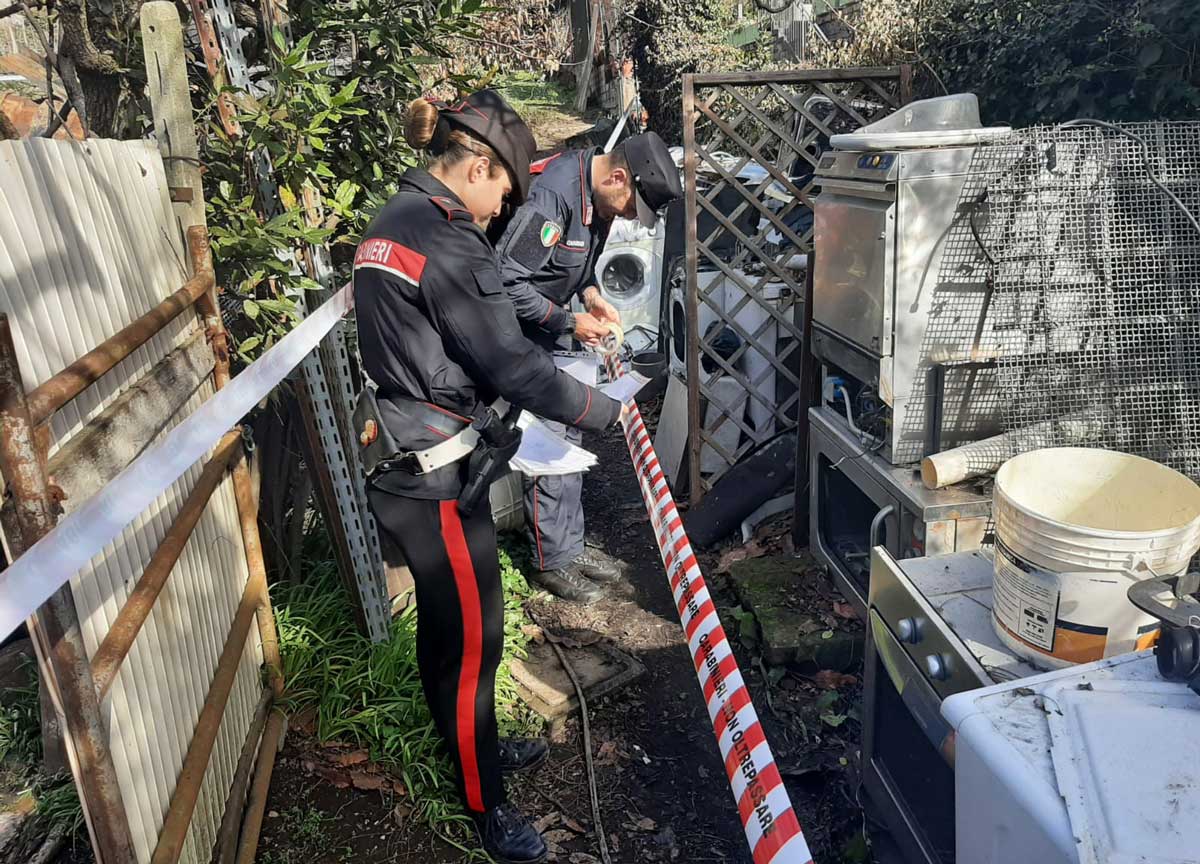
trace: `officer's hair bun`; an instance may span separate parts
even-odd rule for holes
[[[427,148],[433,139],[438,122],[439,116],[437,107],[423,98],[418,98],[409,103],[406,114],[405,123],[405,138],[408,144],[416,150],[423,150]]]

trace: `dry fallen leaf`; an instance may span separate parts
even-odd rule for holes
[[[356,750],[346,753],[339,753],[332,756],[331,759],[334,763],[340,766],[350,766],[363,763],[369,760],[369,754],[364,750]]]
[[[556,824],[561,817],[561,813],[554,811],[541,817],[533,823],[533,827],[540,833],[545,833],[552,825]]]
[[[638,829],[647,832],[656,830],[657,824],[654,820],[648,817],[643,817],[637,821],[636,826]]]
[[[605,741],[600,746],[596,755],[596,761],[600,763],[607,763],[617,761],[618,752],[618,747],[615,741]]]
[[[856,610],[851,604],[839,601],[833,602],[833,611],[836,616],[845,620],[857,620],[858,616]]]
[[[351,784],[356,788],[362,790],[376,790],[381,789],[390,784],[388,779],[382,776],[362,771],[355,771],[350,776]]]
[[[570,864],[600,864],[599,859],[587,853],[577,852],[571,854],[568,860],[569,860]]]
[[[313,769],[313,773],[325,780],[336,788],[342,789],[347,788],[351,785],[350,779],[346,773],[325,765],[315,765]]]
[[[403,804],[398,804],[393,808],[392,817],[395,824],[398,828],[403,828],[407,822],[409,816],[411,812],[411,808],[407,805]]]
[[[578,834],[586,834],[587,830],[577,821],[568,817],[564,817],[563,822],[564,826]]]
[[[732,565],[737,562],[749,558],[761,557],[768,552],[756,538],[741,546],[727,550],[720,558],[717,565],[717,573],[728,573]]]
[[[856,684],[858,679],[854,676],[830,670],[821,670],[814,675],[812,679],[816,685],[824,689],[831,690],[849,686]]]
[[[575,840],[576,835],[571,831],[564,829],[556,829],[544,833],[543,837],[546,842],[560,845]]]
[[[311,706],[293,716],[289,722],[289,727],[306,735],[313,735],[315,731],[316,720],[318,711],[316,706]]]
[[[542,644],[545,640],[545,634],[540,626],[527,624],[522,626],[521,630],[524,635],[530,638],[537,644]]]

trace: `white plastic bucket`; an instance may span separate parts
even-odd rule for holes
[[[1128,454],[1091,448],[1048,448],[1025,453],[1007,461],[996,474],[993,508],[996,536],[992,622],[999,637],[1016,653],[1041,668],[1054,669],[1150,647],[1156,638],[1160,622],[1129,604],[1126,593],[1133,581],[1182,573],[1200,546],[1200,486],[1167,466]]]
[[[523,477],[521,473],[513,471],[496,480],[490,488],[489,495],[494,523],[497,531],[517,531],[523,529],[525,522],[523,504]]]

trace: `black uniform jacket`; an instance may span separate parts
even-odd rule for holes
[[[596,219],[593,206],[590,170],[592,158],[600,151],[589,150],[567,151],[535,163],[531,167],[534,178],[527,201],[514,214],[497,246],[502,279],[524,330],[544,346],[553,341],[538,336],[567,334],[573,331],[573,318],[567,307],[572,297],[595,284],[594,266],[606,243],[611,221]]]
[[[490,243],[459,200],[447,187],[424,170],[411,169],[402,176],[399,189],[369,225],[356,252],[353,278],[359,346],[366,373],[378,385],[384,419],[401,447],[418,451],[445,440],[444,430],[399,419],[386,405],[390,397],[416,399],[466,419],[499,396],[540,416],[597,431],[615,422],[621,405],[558,370],[549,356],[524,337],[503,286]],[[448,499],[460,493],[466,460],[419,477],[399,471],[380,475],[375,484],[385,490],[414,497]]]

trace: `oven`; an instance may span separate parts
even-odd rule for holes
[[[983,359],[995,348],[988,312],[990,292],[986,258],[973,239],[970,220],[979,206],[967,184],[975,154],[973,145],[880,152],[832,151],[822,155],[814,180],[821,192],[814,200],[813,351],[831,375],[849,379],[888,407],[889,420],[874,430],[883,438],[879,456],[897,465],[917,464],[927,453],[931,372],[940,370],[942,411],[937,418],[936,439],[949,448],[1000,432],[994,368],[985,367],[960,368],[962,362]]]
[[[826,406],[809,409],[809,488],[810,549],[828,570],[844,596],[864,615],[870,588],[872,546],[883,546],[894,558],[903,559],[977,549],[981,544],[990,514],[991,498],[967,488],[955,487],[934,491],[927,490],[912,469],[893,466],[860,442],[848,429],[845,420]]]
[[[908,864],[948,864],[955,861],[955,800],[954,735],[941,713],[942,701],[953,695],[998,683],[1038,675],[1038,671],[1012,654],[995,633],[991,623],[993,560],[980,551],[898,560],[882,547],[872,549],[867,644],[865,655],[863,727],[863,783],[873,803],[880,811]]]
[[[909,864],[951,864],[955,859],[955,796],[952,729],[941,715],[941,702],[948,696],[993,683],[969,649],[883,547],[872,549],[868,638],[864,675],[863,777],[867,793],[882,812],[897,843]]]

